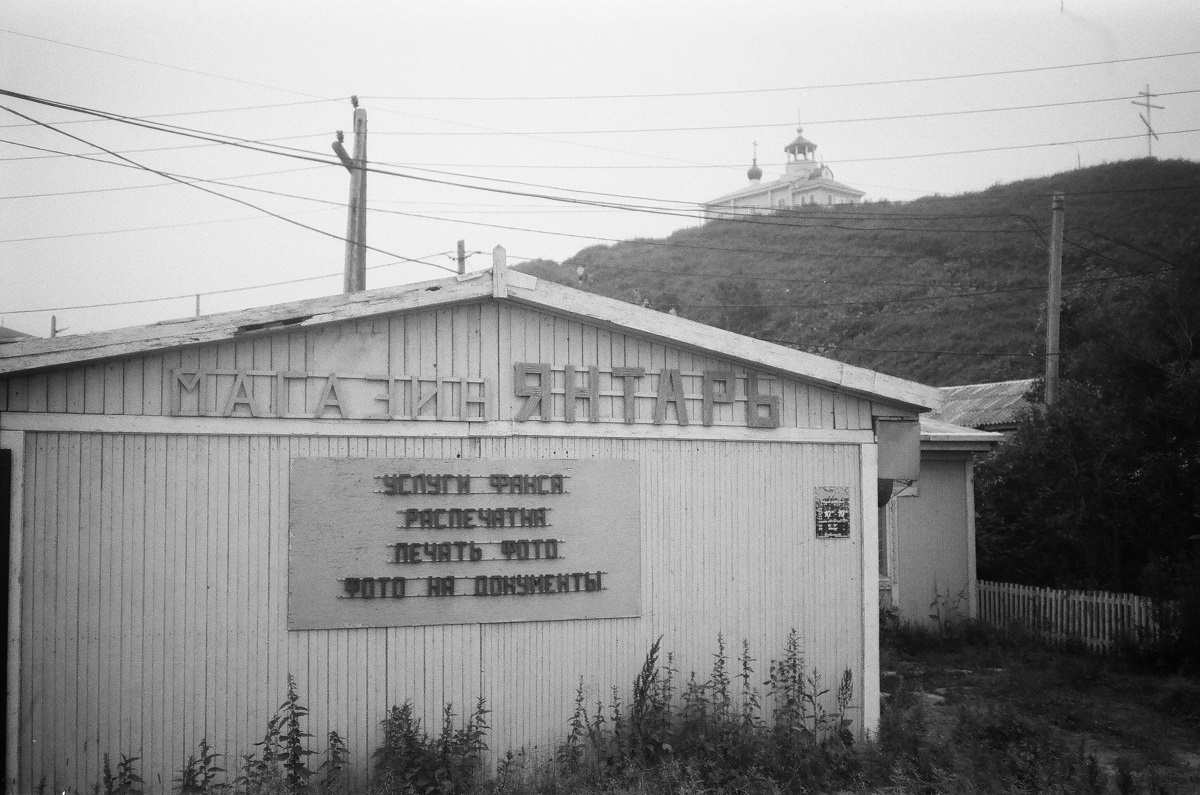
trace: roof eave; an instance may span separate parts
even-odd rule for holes
[[[148,352],[236,339],[245,339],[280,331],[325,325],[384,313],[417,309],[479,299],[491,294],[491,280],[472,276],[464,281],[457,277],[401,286],[318,298],[197,317],[163,321],[154,324],[93,333],[11,343],[0,348],[0,375],[9,375]]]
[[[510,289],[509,297],[520,302],[587,320],[634,331],[695,350],[717,354],[753,367],[886,402],[919,412],[941,408],[941,394],[936,388],[745,336],[687,319],[553,283],[539,279],[535,289]]]
[[[10,344],[0,348],[0,376],[180,347],[245,338],[287,330],[320,326],[388,313],[418,310],[485,299],[493,296],[492,278],[456,278],[335,296],[105,332]],[[506,300],[641,334],[701,352],[715,354],[761,370],[787,376],[920,412],[941,407],[941,394],[938,389],[753,338],[509,270]]]

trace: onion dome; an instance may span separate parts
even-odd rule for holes
[[[755,182],[760,181],[763,175],[763,171],[757,165],[756,158],[755,156],[752,166],[748,170],[747,175],[750,181]]]

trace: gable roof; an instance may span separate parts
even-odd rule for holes
[[[977,428],[1014,426],[1020,411],[1031,405],[1024,397],[1034,382],[1034,378],[1005,381],[942,387],[943,407],[932,416],[936,419],[955,424]]]
[[[756,339],[505,269],[502,264],[499,268],[440,280],[319,298],[82,335],[70,335],[49,339],[36,339],[0,346],[0,376],[175,348],[268,334],[284,330],[319,326],[390,313],[413,311],[489,299],[501,300],[655,338],[683,348],[714,354],[746,365],[921,411],[941,406],[941,394],[935,388]]]
[[[767,183],[757,182],[705,202],[705,206],[710,206],[735,199],[787,188],[794,192],[799,192],[824,187],[832,191],[843,192],[860,198],[866,193],[824,175],[822,165],[817,163],[813,170],[807,173],[787,175]]]

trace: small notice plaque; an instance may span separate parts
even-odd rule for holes
[[[815,515],[816,537],[821,538],[850,538],[850,504],[849,489],[845,487],[815,487]]]
[[[290,513],[288,625],[292,630],[625,617],[640,615],[640,531],[637,463],[628,461],[405,459],[306,459],[292,460]]]

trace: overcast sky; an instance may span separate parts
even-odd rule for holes
[[[1132,101],[1148,85],[1155,95],[1156,157],[1197,159],[1200,150],[1200,3],[1007,0],[1000,2],[711,2],[707,0],[554,2],[225,2],[4,0],[0,7],[0,88],[47,100],[255,142],[270,153],[183,137],[6,96],[0,105],[61,129],[60,133],[0,110],[0,320],[8,327],[48,337],[51,313],[72,334],[193,315],[195,297],[88,309],[67,307],[203,293],[303,279],[291,284],[201,296],[204,314],[341,291],[348,176],[329,149],[337,129],[352,129],[351,93],[359,96],[369,115],[369,161],[393,173],[368,177],[368,289],[447,275],[412,258],[453,269],[456,240],[465,239],[471,269],[490,267],[492,246],[504,245],[512,262],[537,256],[561,261],[587,246],[640,236],[660,237],[698,222],[698,203],[744,186],[754,143],[767,180],[778,176],[798,123],[837,178],[879,200],[976,191],[994,184],[1146,155],[1145,128]],[[133,166],[226,183],[203,186],[318,230],[305,228]]]

